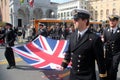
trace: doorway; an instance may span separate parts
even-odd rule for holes
[[[22,19],[18,19],[18,27],[22,27]]]

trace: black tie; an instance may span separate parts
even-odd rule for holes
[[[112,28],[112,35],[114,31]]]
[[[111,35],[112,37],[114,30],[112,28]]]
[[[81,38],[81,34],[79,34],[78,37],[78,42]]]

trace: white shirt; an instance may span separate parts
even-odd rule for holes
[[[88,29],[87,27],[85,30],[81,31],[78,30],[78,35],[80,34],[81,36],[82,37]],[[80,36],[78,36],[78,37],[79,37]]]
[[[110,30],[112,31],[113,29],[113,33],[115,33],[117,29],[117,27],[112,28]]]

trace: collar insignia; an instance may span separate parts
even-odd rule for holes
[[[108,29],[108,33],[110,30],[111,29]]]
[[[117,30],[117,34],[118,32],[119,34],[120,30]]]

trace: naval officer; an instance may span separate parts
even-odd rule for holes
[[[76,9],[72,11],[73,17],[73,22],[76,29],[76,31],[72,34],[71,34],[69,42],[69,46],[63,61],[61,65],[62,70],[63,70],[67,67],[70,62],[72,62],[71,66],[72,66],[71,70],[70,71],[70,80],[96,80],[95,61],[96,60],[98,65],[99,73],[100,80],[106,80],[107,73],[106,72],[105,62],[104,55],[103,46],[103,42],[101,40],[100,36],[99,36],[91,31],[92,30],[88,27],[89,25],[90,14],[89,11],[86,10]]]

